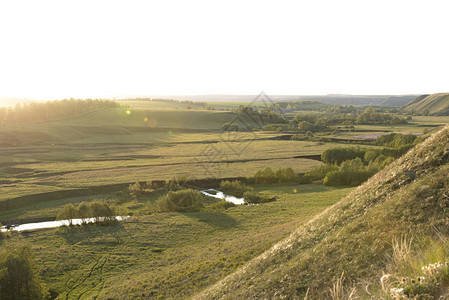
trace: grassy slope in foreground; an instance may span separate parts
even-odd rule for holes
[[[329,297],[328,291],[343,273],[352,286],[358,286],[358,291],[363,294],[368,282],[374,291],[383,273],[396,271],[391,269],[393,253],[392,241],[401,239],[404,235],[417,237],[411,247],[425,247],[423,240],[432,237],[436,229],[446,238],[449,234],[448,220],[449,200],[445,194],[449,187],[447,176],[449,170],[448,157],[449,127],[445,127],[359,187],[339,202],[296,230],[287,238],[221,281],[199,294],[195,298],[210,299],[219,298],[244,299],[299,298],[307,293],[312,299]]]
[[[402,108],[404,112],[410,113],[434,115],[449,115],[449,93],[436,93],[429,95],[423,95],[418,97],[411,102],[406,105]]]

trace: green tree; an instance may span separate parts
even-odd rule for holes
[[[313,140],[314,136],[314,135],[310,130],[306,132],[306,136],[309,140]]]
[[[0,255],[0,299],[5,300],[29,299],[33,300],[38,299],[48,299],[49,295],[47,290],[39,281],[36,272],[36,267],[32,255],[31,249],[25,246],[11,251],[3,251]]]
[[[77,218],[79,217],[77,208],[71,203],[65,205],[62,210],[58,213],[57,218],[57,219],[62,220],[68,220],[70,225],[74,224],[73,223],[73,219]]]
[[[94,201],[89,204],[90,209],[91,217],[95,218],[96,222],[103,221],[111,221],[115,220],[115,210],[108,205],[105,201]]]
[[[264,170],[260,170],[256,172],[254,176],[257,182],[260,183],[275,183],[277,182],[277,178],[275,173],[270,167],[266,167]]]
[[[302,131],[309,131],[313,129],[313,124],[307,121],[301,121],[298,125],[298,129]]]
[[[220,190],[225,193],[237,197],[242,197],[245,191],[252,190],[252,189],[245,184],[237,180],[233,180],[235,181],[221,181],[220,186]]]
[[[379,151],[373,150],[369,150],[365,153],[364,157],[364,161],[367,163],[371,162],[369,161],[373,161],[380,155]]]
[[[77,207],[79,217],[84,221],[82,222],[86,222],[90,215],[90,213],[88,205],[83,201],[78,205],[78,209]]]
[[[204,206],[202,202],[202,196],[199,192],[192,189],[183,189],[185,190],[170,191],[164,196],[157,200],[156,205],[158,211],[163,212],[193,212],[201,210]]]
[[[290,183],[297,182],[298,180],[298,176],[291,167],[287,167],[289,168],[280,168],[280,169],[276,171],[276,175],[278,182],[283,183]]]

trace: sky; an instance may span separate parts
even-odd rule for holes
[[[320,0],[294,1],[232,1],[171,1],[117,1],[109,0],[45,1],[14,1],[0,0],[0,96],[32,99],[93,98],[177,94],[257,94],[263,91],[268,95],[283,94],[307,95],[318,94],[411,94],[448,92],[449,51],[447,14],[449,5],[442,1],[381,0],[375,1]]]

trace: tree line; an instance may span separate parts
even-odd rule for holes
[[[410,119],[411,121],[411,116],[403,117],[380,108],[369,107],[363,110],[350,106],[338,106],[316,113],[299,113],[295,115],[293,119],[285,122],[270,123],[264,126],[263,129],[269,131],[286,131],[305,132],[309,131],[314,132],[327,131],[332,130],[332,127],[339,126],[343,126],[350,128],[356,125],[390,125],[407,124]]]
[[[73,99],[67,99],[43,102],[34,102],[21,104],[19,103],[14,107],[0,107],[0,123],[29,123],[54,120],[59,118],[63,118],[82,114],[100,109],[120,107],[120,104],[114,101],[95,99],[88,99],[84,100],[71,98]]]
[[[71,226],[73,219],[82,219],[86,224],[90,218],[94,218],[96,222],[115,222],[117,214],[116,209],[104,201],[95,200],[87,203],[83,201],[77,206],[71,203],[65,205],[60,211],[57,216],[57,220],[68,220]]]

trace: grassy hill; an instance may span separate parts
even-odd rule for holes
[[[417,95],[360,95],[338,94],[330,94],[326,95],[267,95],[274,102],[282,101],[315,100],[334,105],[371,105],[394,106],[400,106],[414,99]],[[189,100],[190,101],[203,101],[215,106],[215,102],[226,102],[227,106],[232,105],[232,102],[241,102],[242,104],[252,102],[260,96],[256,95],[163,95],[165,96],[155,95],[149,97],[156,98],[175,99],[183,101]],[[129,100],[125,100],[126,103]]]
[[[435,93],[437,94],[426,95],[422,95],[416,98],[412,101],[404,106],[402,108],[404,112],[409,113],[420,115],[449,115],[449,93]]]
[[[336,204],[293,232],[290,236],[233,273],[196,296],[197,299],[303,299],[306,295],[312,299],[324,298],[345,299],[357,296],[364,298],[389,299],[391,288],[405,288],[399,292],[409,291],[410,286],[416,285],[415,293],[420,290],[432,299],[447,293],[448,268],[440,281],[428,275],[425,283],[416,283],[416,276],[424,276],[422,268],[427,264],[447,260],[449,230],[448,223],[449,198],[447,194],[449,187],[447,176],[449,169],[449,127],[445,127],[356,189]],[[382,285],[380,279],[384,274],[383,281]]]
[[[415,99],[416,95],[403,95],[401,96],[391,96],[387,98],[381,103],[380,102],[380,106],[395,107],[395,106],[398,107],[403,106],[407,104]]]

